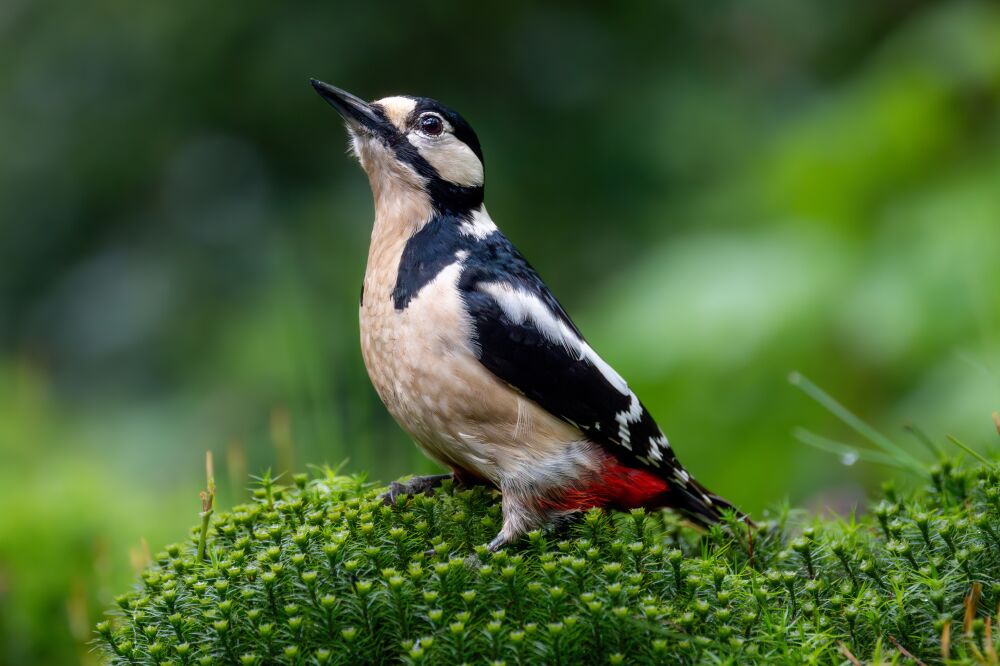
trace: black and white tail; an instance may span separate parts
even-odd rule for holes
[[[703,527],[724,521],[724,513],[730,512],[739,520],[751,526],[755,525],[753,521],[745,514],[724,498],[712,493],[693,478],[689,478],[686,484],[674,486],[673,498],[676,502],[673,508],[691,521]]]

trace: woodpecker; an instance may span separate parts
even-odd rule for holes
[[[672,508],[703,527],[722,520],[726,511],[745,519],[730,503],[701,486],[681,465],[662,431],[624,379],[592,348],[531,265],[495,225],[484,206],[484,158],[476,133],[458,113],[431,98],[393,95],[370,103],[314,78],[311,85],[344,118],[352,151],[368,176],[374,200],[375,217],[360,301],[361,350],[370,379],[389,412],[426,455],[452,472],[392,484],[386,500],[426,491],[452,476],[457,484],[486,484],[501,491],[503,527],[487,547],[493,552],[531,531],[590,508]]]

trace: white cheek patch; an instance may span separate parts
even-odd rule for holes
[[[513,323],[520,324],[529,321],[552,343],[560,345],[580,360],[585,359],[593,365],[613,387],[624,395],[632,395],[625,380],[592,349],[587,343],[582,340],[536,296],[503,283],[490,283],[480,285],[480,289],[493,297]]]
[[[411,143],[417,148],[418,152],[436,171],[443,180],[463,187],[477,187],[482,185],[484,180],[483,164],[472,150],[463,142],[450,133],[436,138],[430,138],[413,131],[408,137]]]

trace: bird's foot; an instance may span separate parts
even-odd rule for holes
[[[491,541],[487,545],[488,552],[493,553],[497,552],[510,542],[510,539],[501,532]]]
[[[419,494],[433,494],[433,489],[439,486],[445,481],[452,478],[452,474],[440,474],[415,477],[403,482],[393,481],[389,486],[389,490],[380,496],[385,505],[395,505],[398,498],[412,496]]]
[[[467,569],[478,571],[483,565],[482,556],[494,553],[502,549],[509,541],[501,535],[497,535],[491,542],[484,547],[477,547],[475,551],[467,555],[463,560],[464,565]]]

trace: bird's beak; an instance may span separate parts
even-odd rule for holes
[[[366,130],[375,135],[384,134],[388,124],[386,120],[374,111],[369,103],[341,89],[315,79],[310,79],[311,84],[321,97],[327,101],[344,119],[353,130]]]

